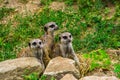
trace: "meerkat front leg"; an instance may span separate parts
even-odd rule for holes
[[[78,67],[79,72],[80,70],[80,62],[77,56],[74,51],[73,46],[71,46],[70,50],[71,48],[71,54],[73,55],[73,59],[74,59]],[[71,45],[72,45],[72,44],[71,43]]]
[[[43,50],[42,53],[40,57],[41,62],[43,70],[45,69],[45,65],[43,61]]]
[[[78,58],[74,51],[73,47],[71,45],[71,55],[72,53],[74,60],[77,61],[75,62],[79,64],[80,63]]]
[[[49,54],[48,49],[46,48],[44,48],[45,55],[48,61],[51,60],[48,54]]]
[[[45,32],[44,36],[41,37],[44,42],[45,47],[44,48],[44,52],[45,52],[43,61],[45,62],[45,66],[47,66],[47,65],[51,59],[52,57],[51,58],[52,55],[54,43],[54,30],[55,32],[58,28],[58,25],[54,22],[49,22],[44,25],[44,30]]]

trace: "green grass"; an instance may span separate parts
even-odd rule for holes
[[[24,4],[25,4],[29,1],[27,0],[17,0],[20,2]]]
[[[28,74],[30,75],[25,75],[23,76],[25,80],[38,80],[38,74],[34,72],[35,73]],[[40,80],[46,80],[47,78],[47,76],[46,75],[42,75],[39,79]],[[50,80],[57,80],[53,77],[51,77]]]
[[[114,71],[119,78],[120,78],[120,64],[115,64],[114,69]]]
[[[14,9],[12,8],[1,7],[0,10],[0,20],[7,16],[11,13],[14,12]]]
[[[82,55],[86,58],[90,58],[91,59],[90,70],[91,71],[95,69],[99,69],[99,68],[103,69],[107,69],[110,70],[111,68],[110,69],[111,63],[111,61],[109,56],[104,50],[98,49],[100,50],[93,51],[88,54],[84,54]]]

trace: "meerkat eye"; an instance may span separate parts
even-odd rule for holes
[[[56,25],[53,24],[48,27],[52,28]]]
[[[71,38],[71,35],[68,36]]]
[[[35,46],[35,45],[38,43],[34,42],[31,44]]]
[[[63,39],[67,39],[67,36],[63,36]]]
[[[41,45],[41,42],[38,43]]]

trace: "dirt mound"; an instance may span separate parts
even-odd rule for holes
[[[40,8],[40,1],[38,0],[5,0],[1,6],[0,7],[4,7],[2,6],[9,8],[14,8],[16,12],[17,11],[20,13],[25,13],[29,11],[33,13]]]

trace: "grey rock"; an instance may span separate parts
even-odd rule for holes
[[[46,75],[48,79],[47,80],[51,79],[49,78],[53,76],[54,77],[58,80],[61,79],[64,75],[69,73],[72,74],[77,78],[81,77],[80,76],[79,72],[76,68],[75,65],[75,61],[71,59],[59,57],[55,57],[57,58],[52,59],[49,63],[45,70],[44,75]]]
[[[39,61],[35,58],[29,57],[23,57],[25,58],[20,58],[9,60],[5,60],[7,61],[0,62],[0,80],[23,80],[23,75],[27,75],[34,72],[39,73],[41,73],[43,69],[42,70],[42,66],[40,62],[37,62]]]
[[[87,76],[80,79],[81,80],[120,80],[114,76]]]

